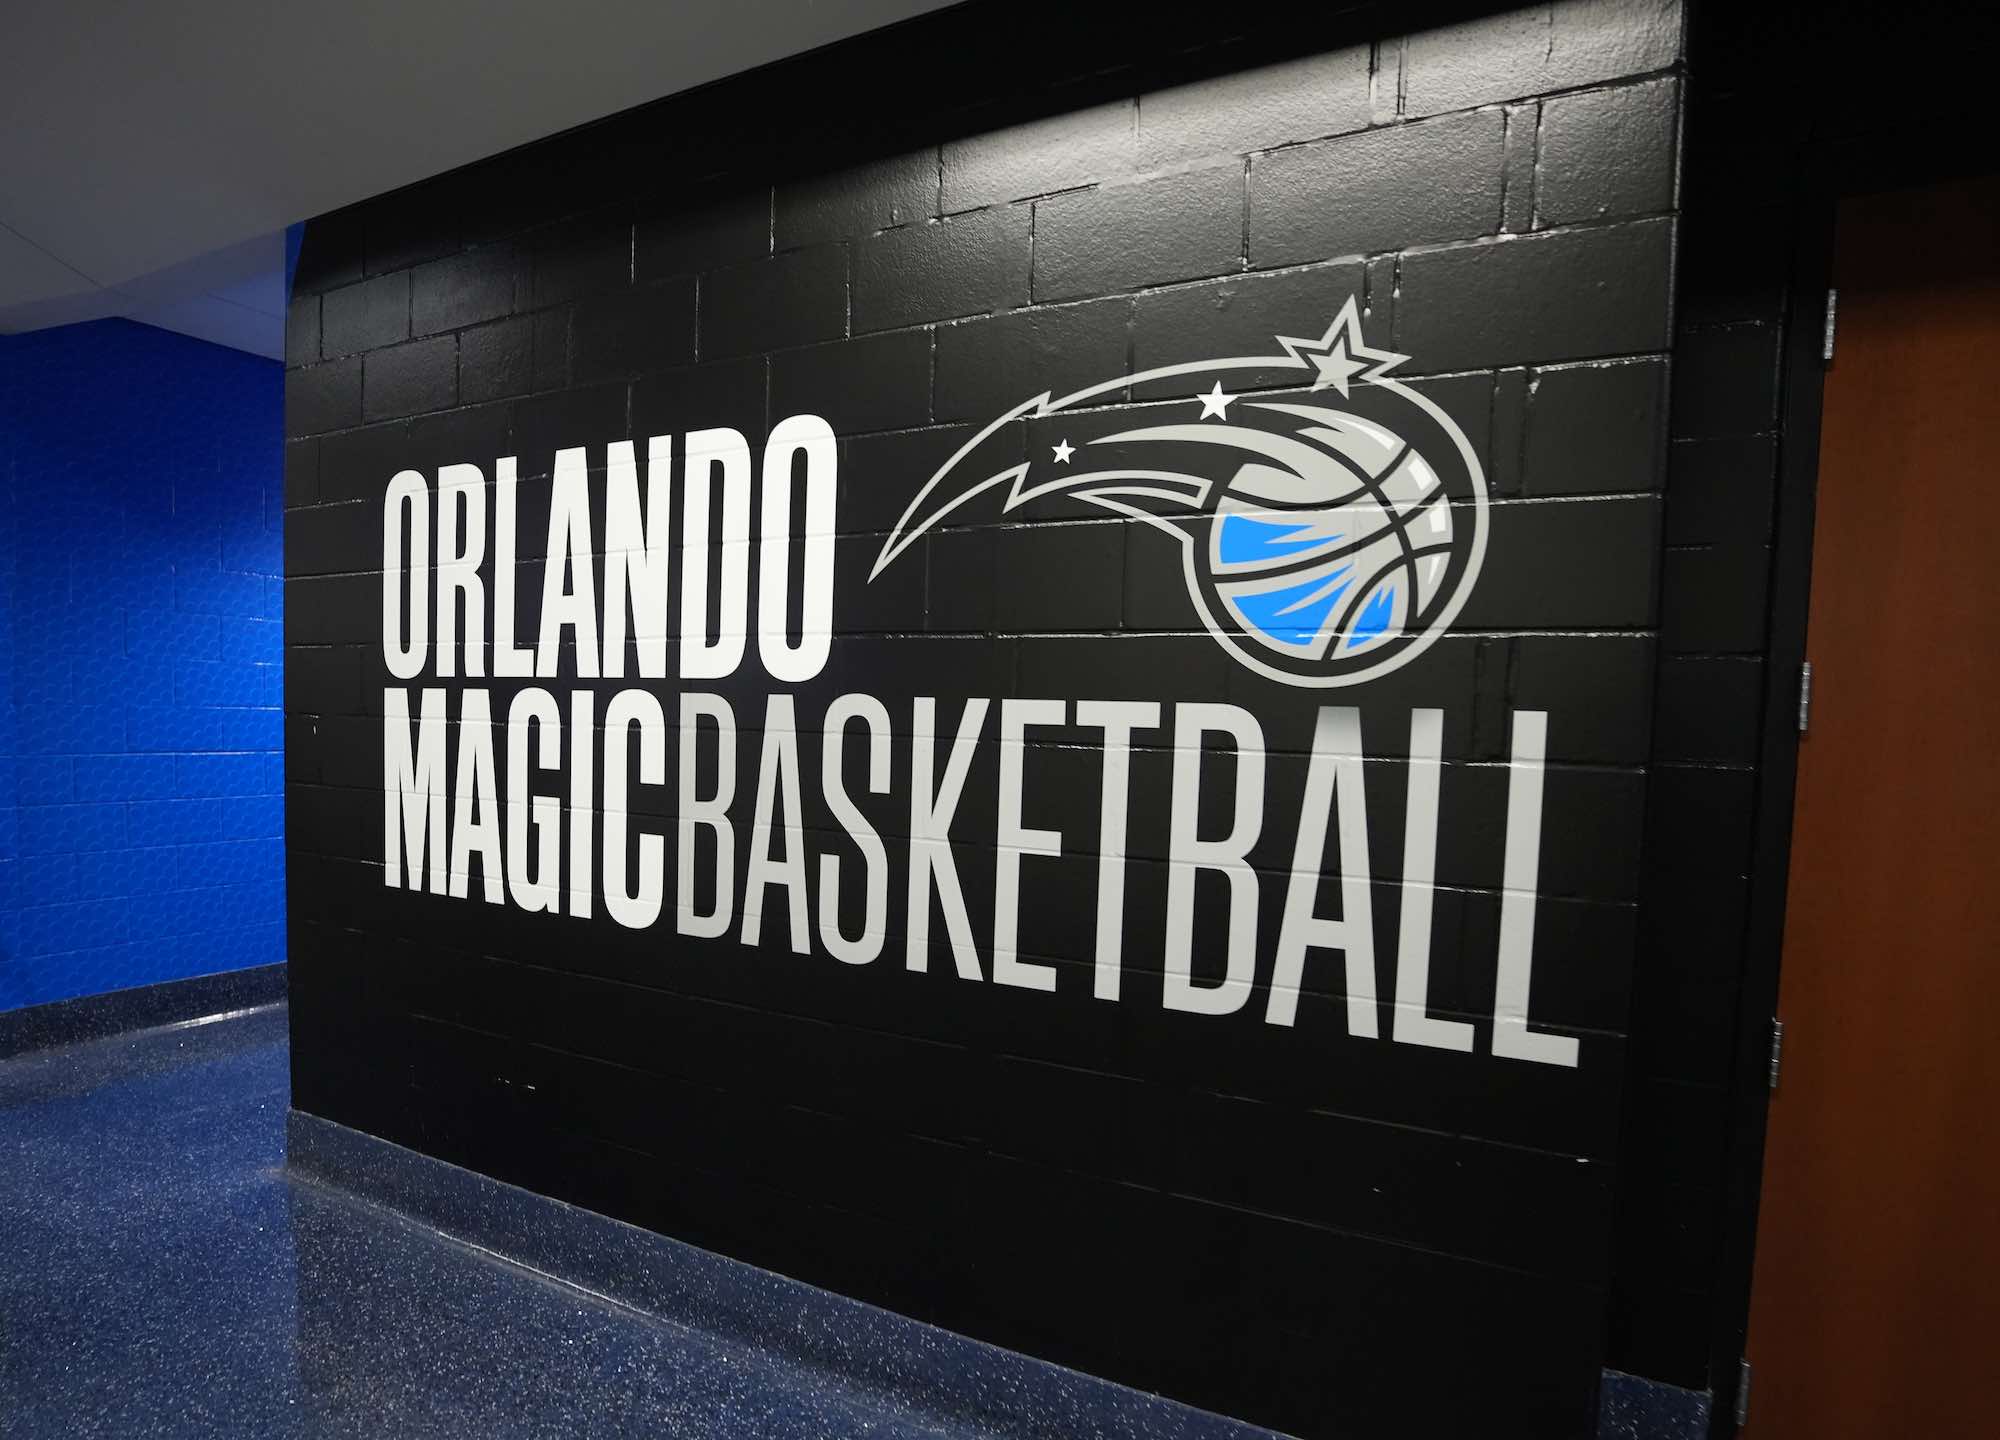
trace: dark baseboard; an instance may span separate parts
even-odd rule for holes
[[[1703,1440],[1708,1435],[1712,1403],[1710,1391],[1695,1391],[1613,1370],[1605,1370],[1600,1389],[1599,1440]]]
[[[0,1060],[32,1051],[284,1001],[287,994],[286,966],[280,963],[137,987],[0,1012]]]
[[[453,1238],[665,1320],[772,1352],[960,1428],[1045,1440],[1283,1440],[1271,1431],[975,1340],[501,1182],[295,1109],[288,1116],[287,1164],[292,1173],[391,1208]]]

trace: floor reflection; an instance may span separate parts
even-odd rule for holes
[[[282,1006],[211,1024],[125,1037],[0,1063],[0,1433],[8,1437],[351,1436],[615,1436],[738,1437],[943,1436],[965,1433],[814,1371],[597,1299],[330,1189],[287,1177],[282,1165],[288,1058]]]

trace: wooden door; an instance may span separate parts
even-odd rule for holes
[[[1825,385],[1808,641],[1814,679],[1810,728],[1801,745],[1780,995],[1785,1038],[1781,1080],[1771,1105],[1749,1338],[1752,1375],[1745,1435],[1756,1440],[1993,1436],[2000,1363],[2000,825],[2000,245],[2000,181],[1862,197],[1842,206],[1836,240],[1837,348]]]

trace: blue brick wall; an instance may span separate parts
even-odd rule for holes
[[[283,959],[281,647],[282,377],[275,363],[119,319],[0,338],[0,854],[0,1010]]]

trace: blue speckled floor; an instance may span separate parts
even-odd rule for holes
[[[749,1347],[728,1343],[580,1292],[283,1170],[288,1051],[282,1006],[231,1019],[107,1040],[0,1062],[0,1437],[47,1437],[528,1436],[816,1437],[954,1436],[970,1433]]]

